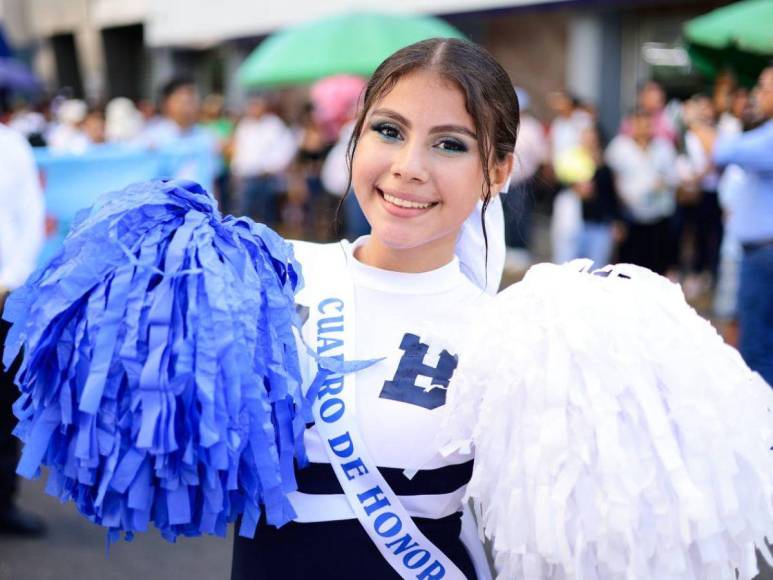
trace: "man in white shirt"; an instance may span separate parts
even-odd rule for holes
[[[35,268],[38,256],[44,240],[45,219],[43,198],[37,171],[31,148],[22,135],[0,123],[0,230],[0,309],[4,306],[8,293],[22,284]],[[12,432],[16,422],[11,407],[19,393],[12,380],[19,365],[15,364],[8,371],[0,370],[0,533],[31,536],[38,536],[44,533],[45,527],[42,521],[35,516],[20,511],[15,504],[17,481],[15,470],[18,459],[18,443]],[[0,353],[1,357],[9,326],[4,320],[0,320]]]
[[[671,220],[675,210],[675,191],[678,184],[678,176],[676,170],[676,151],[670,142],[655,136],[651,115],[642,109],[637,109],[628,120],[631,135],[621,134],[614,138],[607,149],[605,156],[608,164],[615,174],[618,193],[621,199],[627,224],[627,236],[620,249],[619,261],[643,266],[663,275],[673,261],[673,240],[671,230]]]
[[[673,122],[667,113],[666,100],[666,94],[662,86],[654,80],[646,81],[640,88],[637,97],[637,107],[650,115],[653,133],[655,137],[667,141],[673,145],[676,141],[677,137],[676,129]],[[630,119],[625,119],[622,125],[620,132],[632,137],[634,130]]]
[[[230,169],[237,180],[237,195],[241,204],[241,213],[273,227],[278,220],[278,196],[283,188],[282,175],[295,156],[298,145],[297,140],[292,132],[278,116],[270,111],[269,104],[264,96],[254,96],[248,103],[245,117],[238,123],[234,136],[234,152]]]

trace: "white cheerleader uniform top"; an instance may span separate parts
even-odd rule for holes
[[[364,237],[351,244],[345,241],[335,244],[345,256],[348,279],[341,280],[341,284],[352,284],[356,313],[353,357],[359,360],[384,359],[357,373],[356,392],[357,419],[360,431],[374,461],[411,516],[438,519],[460,511],[466,485],[472,472],[472,456],[457,452],[447,456],[440,455],[437,435],[443,421],[446,393],[458,364],[461,345],[473,313],[491,297],[464,276],[457,257],[443,267],[424,273],[406,273],[382,270],[365,265],[354,258],[354,251],[368,240]],[[353,519],[355,515],[341,490],[316,427],[310,424],[305,433],[304,440],[310,464],[298,472],[299,491],[289,495],[299,522]],[[303,335],[308,344],[312,335],[303,314],[304,308],[315,308],[308,289],[314,288],[318,276],[332,275],[324,262],[330,254],[330,245],[294,242],[296,257],[303,267],[305,286],[296,296],[304,322]],[[310,356],[304,373],[308,384],[317,368]],[[325,313],[319,313],[318,324],[325,326]],[[335,307],[330,304],[330,320],[335,321]]]

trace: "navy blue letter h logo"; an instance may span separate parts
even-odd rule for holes
[[[402,339],[400,347],[404,352],[399,362],[394,378],[390,381],[385,381],[380,397],[386,399],[398,401],[423,407],[432,410],[445,404],[447,388],[457,365],[457,358],[445,350],[441,352],[436,361],[425,361],[430,347],[426,344],[421,343],[418,336],[406,333]],[[433,366],[427,362],[436,362],[437,366]]]

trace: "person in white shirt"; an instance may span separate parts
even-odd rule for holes
[[[657,81],[648,80],[640,86],[637,96],[637,107],[650,115],[654,137],[665,140],[674,145],[677,138],[676,128],[669,112],[671,104],[667,104],[667,96],[662,86]],[[633,136],[633,128],[630,119],[625,119],[621,125],[620,132],[629,136]]]
[[[283,174],[293,160],[298,148],[297,138],[280,117],[271,111],[267,97],[260,94],[249,99],[244,117],[237,125],[234,136],[231,170],[237,181],[237,197],[241,206],[241,213],[270,226],[275,225],[279,218],[278,197],[283,188]]]
[[[81,128],[88,112],[88,107],[84,101],[76,99],[70,99],[62,102],[56,112],[57,123],[51,127],[47,136],[47,143],[52,151],[63,154],[82,154],[92,145],[91,141]]]
[[[564,92],[559,91],[550,95],[549,100],[550,107],[557,114],[550,124],[549,133],[551,155],[554,162],[563,152],[580,145],[582,132],[593,125],[593,119],[589,113],[579,108],[576,99]]]
[[[44,239],[45,222],[44,203],[38,174],[31,148],[22,135],[0,123],[0,230],[0,311],[9,292],[22,285],[35,268]],[[12,431],[16,423],[11,407],[19,393],[13,379],[19,364],[14,364],[8,369],[0,369],[0,533],[33,536],[44,534],[45,526],[38,517],[19,510],[16,505],[17,477],[15,472],[18,459],[18,442]],[[0,359],[2,354],[9,325],[5,320],[0,320]]]
[[[132,101],[125,97],[116,97],[109,102],[106,107],[105,118],[105,125],[106,141],[114,143],[130,143],[136,139],[142,131],[144,126],[144,120],[140,112]]]
[[[651,115],[643,110],[638,108],[628,119],[631,135],[620,134],[613,139],[605,153],[606,162],[615,174],[618,193],[621,199],[623,214],[626,220],[627,234],[620,248],[619,261],[644,266],[662,275],[673,263],[673,244],[671,228],[671,219],[675,210],[675,191],[679,181],[676,169],[676,151],[669,141],[654,136]]]

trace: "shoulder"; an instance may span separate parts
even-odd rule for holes
[[[332,272],[336,265],[345,262],[350,243],[345,240],[329,243],[319,243],[296,240],[288,240],[293,249],[293,253],[295,258],[301,266],[302,274],[307,286],[317,277]]]

